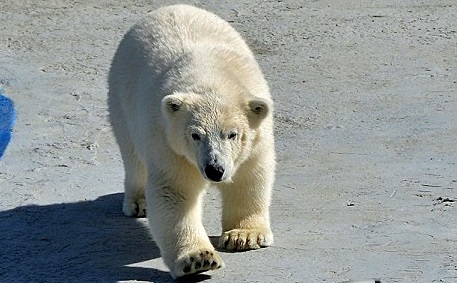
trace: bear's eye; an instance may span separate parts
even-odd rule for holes
[[[228,139],[233,140],[237,137],[237,133],[236,132],[232,132],[228,135]]]
[[[194,141],[199,141],[201,139],[199,134],[195,133],[192,133],[191,136]]]

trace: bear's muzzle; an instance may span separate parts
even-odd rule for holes
[[[214,165],[207,165],[204,170],[204,172],[207,178],[212,181],[217,182],[221,182],[225,171],[223,167],[217,164]]]

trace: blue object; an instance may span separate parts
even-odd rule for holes
[[[11,135],[15,119],[16,114],[14,109],[14,105],[11,99],[7,98],[8,97],[3,96],[3,92],[0,88],[0,160],[3,155],[5,151],[7,146],[11,139]]]

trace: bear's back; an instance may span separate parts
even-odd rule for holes
[[[161,8],[151,13],[134,26],[126,33],[119,46],[113,59],[108,79],[110,90],[122,96],[130,93],[134,93],[137,86],[136,82],[142,80],[150,81],[150,87],[164,82],[158,78],[171,68],[178,68],[180,64],[189,65],[188,56],[194,57],[198,54],[209,55],[207,51],[224,49],[248,61],[250,66],[258,69],[254,56],[247,45],[237,31],[221,18],[207,11],[189,5],[173,5]],[[154,82],[155,78],[160,81]]]
[[[175,52],[179,53],[197,45],[210,45],[218,46],[222,45],[237,52],[242,56],[253,57],[252,53],[244,41],[235,29],[231,27],[228,23],[216,15],[201,9],[192,6],[184,5],[174,5],[161,8],[150,14],[132,28],[130,32],[136,37],[141,40],[143,45],[152,48],[147,52],[154,52],[154,48],[158,48],[162,54],[167,48],[171,52]]]
[[[122,40],[113,59],[108,78],[109,88],[108,104],[112,113],[123,112],[125,116],[140,116],[139,113],[148,113],[148,118],[152,120],[160,119],[160,103],[163,97],[176,91],[185,91],[191,89],[206,89],[213,86],[219,86],[228,80],[230,74],[235,77],[231,82],[239,83],[244,89],[248,89],[252,94],[266,99],[270,98],[268,87],[261,71],[251,51],[237,31],[221,18],[207,11],[187,5],[174,5],[161,8],[151,13],[128,31]],[[222,91],[219,95],[229,95],[229,91]]]

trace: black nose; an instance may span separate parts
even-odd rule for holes
[[[220,167],[222,166],[214,165],[208,165],[207,167],[206,165],[205,172],[206,176],[211,180],[215,182],[220,182],[224,173],[224,168]]]

